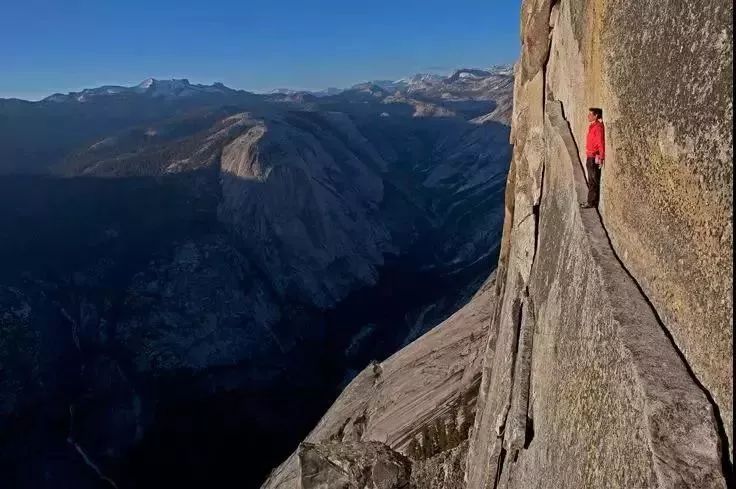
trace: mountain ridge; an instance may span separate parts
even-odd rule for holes
[[[255,92],[227,87],[221,82],[215,82],[209,85],[201,84],[193,84],[186,78],[159,79],[151,77],[145,79],[139,83],[131,86],[115,85],[105,85],[97,87],[86,88],[76,92],[60,93],[55,93],[43,98],[37,102],[60,102],[73,101],[84,102],[93,97],[138,93],[154,96],[165,97],[188,96],[195,92],[223,93],[228,92],[233,92],[292,95],[305,93],[317,96],[329,96],[366,84],[373,84],[389,90],[398,90],[424,84],[436,84],[445,81],[455,81],[463,74],[475,76],[482,78],[495,75],[502,75],[511,76],[513,71],[510,65],[495,65],[487,69],[463,68],[456,69],[451,75],[440,75],[429,73],[419,73],[394,80],[373,80],[357,83],[347,88],[339,88],[333,87],[317,90],[308,90],[285,88],[278,88],[263,92]],[[1,100],[23,100],[15,98]]]

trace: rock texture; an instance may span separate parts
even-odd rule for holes
[[[573,139],[559,102],[547,101],[545,108],[545,150],[543,190],[539,210],[538,238],[524,242],[512,234],[511,253],[505,266],[506,282],[500,313],[490,334],[498,336],[487,352],[485,376],[468,459],[468,487],[549,487],[550,481],[557,487],[725,487],[718,431],[712,405],[689,373],[651,308],[614,254],[597,213],[579,210],[577,202],[585,196],[584,178]],[[515,247],[525,249],[535,257],[528,280],[517,270],[525,255],[512,253]]]
[[[717,404],[733,454],[732,385],[732,211],[733,205],[732,124],[733,55],[732,48],[732,2],[717,1],[708,10],[680,2],[643,2],[634,7],[617,2],[559,3],[548,69],[548,88],[561,101],[578,142],[586,130],[585,113],[587,106],[602,106],[607,129],[607,163],[603,173],[601,214],[616,252],[648,298],[695,375]]]
[[[379,442],[354,442],[350,443],[301,444],[298,454],[301,488],[306,489],[410,489],[411,465],[408,459]]]
[[[732,382],[731,304],[731,177],[731,48],[726,39],[732,6],[723,1],[706,14],[678,2],[625,4],[621,2],[525,2],[522,8],[522,56],[516,71],[512,133],[514,156],[506,191],[506,214],[497,279],[501,297],[494,312],[474,428],[467,461],[467,488],[548,487],[725,487],[730,474]],[[607,124],[607,157],[603,180],[601,214],[577,207],[586,195],[583,156],[587,108],[602,106]],[[658,70],[651,59],[668,60],[666,69]]]
[[[273,280],[275,288],[282,294],[289,292],[297,299],[323,307],[333,305],[356,283],[371,284],[377,279],[376,266],[383,263],[383,253],[394,250],[389,231],[381,221],[377,209],[383,198],[383,182],[380,173],[387,165],[364,138],[354,137],[353,145],[340,141],[343,133],[360,134],[348,117],[330,117],[326,120],[306,113],[300,116],[292,114],[288,120],[273,120],[268,123],[253,121],[251,127],[223,149],[221,160],[223,193],[220,217],[233,225],[259,264]],[[370,158],[361,160],[358,155],[362,152]],[[330,119],[338,123],[329,126]]]
[[[650,300],[699,381],[713,397],[719,409],[729,441],[730,456],[733,461],[733,329],[732,325],[733,175],[733,45],[732,2],[718,0],[705,9],[670,1],[666,9],[645,3],[640,9],[620,9],[616,2],[607,8],[605,22],[613,26],[600,41],[605,45],[611,37],[619,39],[603,56],[604,74],[602,97],[613,139],[609,170],[603,180],[603,217],[617,252]],[[632,36],[622,34],[634,18],[648,28],[640,43],[632,43]],[[651,86],[640,81],[656,77],[674,81]],[[645,113],[658,113],[652,121]]]

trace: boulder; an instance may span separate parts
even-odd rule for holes
[[[316,444],[302,443],[298,452],[301,489],[410,489],[411,464],[407,458],[379,442],[365,442],[339,443]]]

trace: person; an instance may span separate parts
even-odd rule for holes
[[[590,108],[588,114],[589,125],[586,140],[586,166],[588,177],[587,181],[588,191],[587,201],[581,204],[581,208],[593,208],[598,206],[600,190],[599,191],[601,173],[601,169],[604,164],[605,156],[605,130],[602,118],[602,109],[598,108]]]

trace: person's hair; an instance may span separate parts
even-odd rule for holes
[[[593,107],[588,109],[590,110],[589,111],[593,113],[596,117],[598,119],[602,119],[603,115],[602,109]]]

